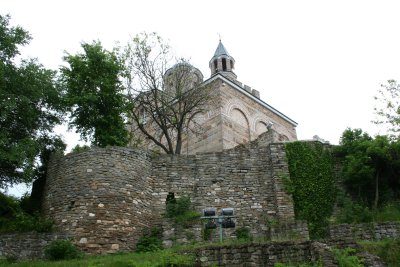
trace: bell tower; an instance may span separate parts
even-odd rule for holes
[[[236,80],[237,77],[235,73],[233,72],[235,61],[233,57],[231,57],[220,40],[217,48],[212,58],[209,63],[209,66],[211,70],[211,76],[217,73],[220,73],[226,77],[232,80]]]

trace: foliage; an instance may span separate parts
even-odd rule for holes
[[[83,255],[81,251],[73,244],[68,240],[54,240],[47,245],[44,252],[47,259],[52,260],[58,260],[75,259],[82,258]]]
[[[13,218],[15,215],[20,209],[19,204],[17,198],[13,197],[14,196],[9,196],[0,192],[0,218],[7,219]]]
[[[274,267],[321,267],[323,266],[322,263],[319,262],[314,264],[315,263],[304,263],[294,264],[288,263],[290,264],[279,263],[279,262],[274,264]]]
[[[296,219],[307,220],[311,238],[319,238],[325,235],[327,220],[332,213],[336,195],[335,179],[333,173],[333,162],[331,153],[328,149],[324,148],[322,144],[315,142],[295,142],[286,144],[286,153],[288,161],[290,176],[290,189],[292,187],[295,213]]]
[[[64,150],[65,146],[59,137],[52,133],[53,127],[61,122],[63,115],[63,107],[60,95],[60,89],[56,81],[56,72],[45,68],[34,59],[21,59],[19,65],[15,64],[15,59],[19,54],[19,47],[28,44],[31,38],[27,31],[18,26],[14,27],[9,25],[9,16],[0,16],[0,144],[0,189],[17,183],[29,182],[37,178],[41,173],[40,167],[47,159],[47,151]]]
[[[213,229],[209,229],[204,227],[202,229],[201,235],[202,233],[202,239],[205,241],[210,241],[212,238],[213,233]]]
[[[372,222],[373,218],[373,212],[366,206],[359,203],[353,202],[349,196],[343,196],[337,199],[338,211],[334,218],[334,223],[363,223]]]
[[[346,196],[338,199],[337,203],[338,211],[332,219],[334,223],[346,223],[353,224],[360,223],[377,222],[400,221],[400,203],[396,202],[389,202],[383,205],[377,209],[372,209],[368,207],[365,203],[357,202],[352,201],[350,197]]]
[[[377,102],[374,109],[376,114],[379,117],[373,122],[379,125],[387,125],[388,129],[392,134],[391,138],[392,137],[399,137],[400,127],[400,85],[394,80],[388,80],[386,84],[381,84],[381,87],[378,91],[378,96],[374,97]]]
[[[92,145],[103,147],[111,145],[124,146],[129,142],[128,133],[124,121],[125,115],[129,106],[122,92],[123,88],[118,76],[122,74],[122,66],[114,52],[107,51],[102,46],[100,42],[93,42],[92,44],[82,43],[83,52],[75,55],[67,55],[63,58],[70,66],[61,68],[63,89],[66,91],[65,102],[69,108],[70,116],[70,127],[74,126],[80,134],[82,139],[87,141],[91,141]]]
[[[13,197],[0,193],[0,232],[27,232],[31,231],[42,232],[47,232],[51,231],[53,225],[52,221],[44,219],[37,213],[30,214],[23,210],[24,200],[23,197],[21,201]]]
[[[242,240],[252,241],[253,238],[252,237],[249,228],[243,227],[239,227],[241,228],[237,228],[235,231],[237,239]]]
[[[391,199],[395,199],[399,197],[400,182],[397,178],[400,173],[400,141],[392,141],[386,136],[378,136],[371,138],[367,133],[363,133],[361,129],[346,129],[341,138],[340,145],[335,150],[336,155],[342,159],[343,170],[342,173],[344,183],[349,191],[353,193],[353,197],[366,202],[375,209],[382,203]]]
[[[170,69],[171,54],[169,45],[165,43],[162,38],[155,33],[149,34],[144,33],[134,37],[121,55],[125,68],[124,78],[129,97],[134,106],[130,114],[133,131],[141,133],[141,135],[167,154],[181,154],[184,135],[189,133],[200,134],[201,128],[194,117],[208,110],[208,104],[215,99],[212,95],[214,91],[208,86],[199,86],[203,78],[198,75],[197,70],[185,60],[181,59]]]
[[[181,252],[170,249],[168,250],[164,250],[152,252],[140,253],[127,253],[98,256],[88,256],[81,259],[58,261],[47,261],[39,260],[21,261],[13,263],[12,266],[19,267],[41,267],[45,266],[52,267],[134,267],[148,267],[153,266],[166,267],[177,266],[186,267],[195,266],[194,257],[185,253],[179,253]],[[10,266],[10,262],[6,260],[2,261],[0,258],[0,267]]]
[[[138,262],[131,265],[133,267],[145,267],[149,266],[160,267],[179,266],[184,267],[194,266],[194,258],[193,256],[183,255],[176,253],[173,252],[169,250],[165,250],[167,251],[161,251],[159,254],[160,256],[158,260],[156,261],[150,259],[146,261]]]
[[[162,236],[162,232],[160,228],[152,228],[147,231],[141,236],[137,242],[136,247],[136,252],[147,252],[160,250],[163,248],[162,245],[162,239],[161,241]]]
[[[388,264],[388,266],[395,267],[399,267],[400,265],[400,239],[384,239],[386,240],[374,241],[361,241],[358,243],[362,246],[363,250],[365,250],[372,254],[379,256],[384,262]]]
[[[187,228],[191,224],[196,221],[200,218],[200,214],[197,212],[192,210],[192,206],[190,198],[186,196],[181,197],[177,199],[172,195],[168,199],[168,195],[167,197],[166,206],[166,214],[165,216],[174,220],[176,224],[182,225]]]
[[[356,256],[354,255],[355,251],[355,250],[351,248],[347,248],[345,249],[333,249],[333,253],[335,258],[338,262],[339,263],[339,267],[362,267],[364,266],[363,261]]]
[[[80,146],[81,145],[77,145],[73,148],[72,148],[71,152],[76,153],[78,153],[90,150],[91,147],[86,145]]]

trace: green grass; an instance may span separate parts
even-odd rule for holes
[[[359,241],[358,243],[362,246],[363,250],[367,251],[372,254],[379,256],[381,259],[387,263],[389,267],[400,267],[400,239],[384,239],[386,240],[376,241]]]
[[[152,267],[175,266],[194,266],[194,257],[181,255],[171,250],[162,250],[162,251],[143,253],[131,253],[114,255],[100,256],[92,256],[77,260],[59,261],[30,261],[16,262],[12,263],[6,260],[0,260],[0,267],[6,266],[21,267],[41,267],[45,266],[52,267]]]

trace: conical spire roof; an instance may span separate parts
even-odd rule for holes
[[[220,40],[217,48],[214,54],[214,57],[218,57],[223,55],[230,56],[226,49],[222,43],[221,40]]]

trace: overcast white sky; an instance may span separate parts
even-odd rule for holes
[[[208,64],[218,44],[218,32],[222,37],[222,41],[228,51],[236,60],[235,72],[239,81],[260,91],[263,100],[300,124],[297,128],[298,139],[310,139],[316,134],[336,145],[342,133],[347,127],[363,129],[373,135],[380,130],[370,122],[373,118],[374,96],[382,83],[389,79],[400,79],[400,1],[342,0],[329,1],[319,0],[244,1],[206,0],[201,1],[157,0],[136,1],[76,0],[0,0],[1,15],[9,13],[12,17],[11,24],[22,26],[31,33],[33,40],[23,51],[23,57],[37,57],[46,67],[56,69],[63,63],[62,59],[65,50],[72,54],[80,51],[80,43],[99,39],[110,50],[118,40],[124,46],[129,38],[143,31],[156,32],[169,41],[177,55],[189,58],[192,64],[201,70],[207,79],[210,75]],[[71,144],[76,142],[76,138],[68,138]]]

